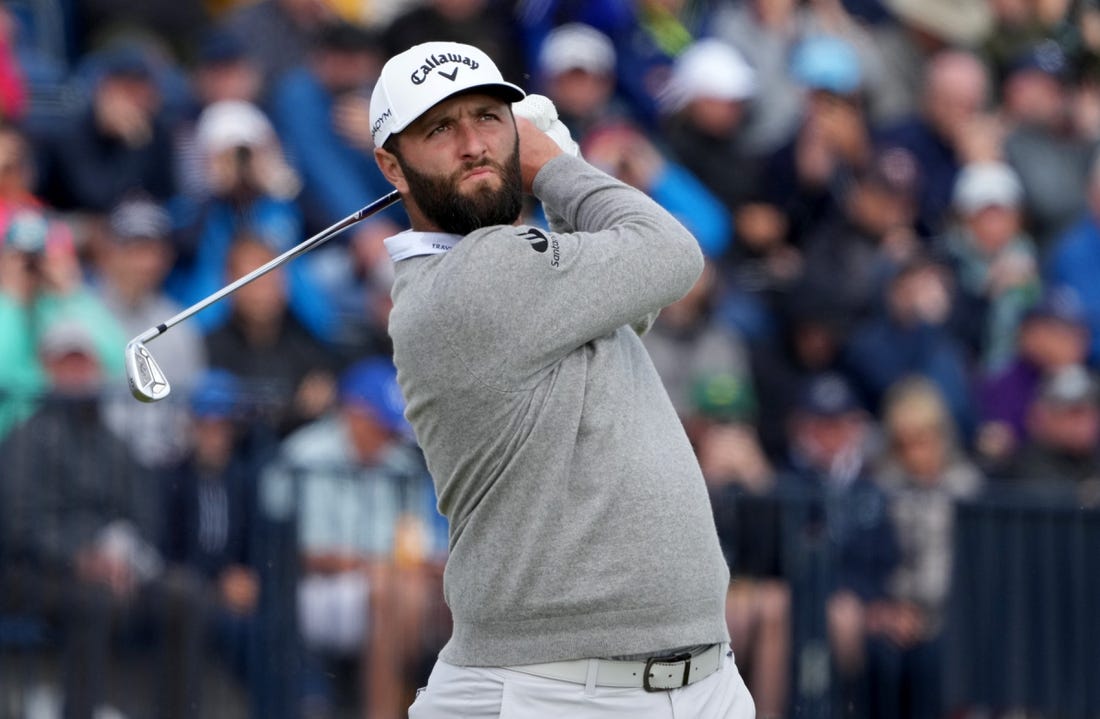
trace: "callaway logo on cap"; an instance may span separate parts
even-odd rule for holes
[[[387,61],[373,90],[370,106],[371,129],[375,145],[380,148],[390,136],[401,131],[437,103],[457,93],[480,87],[512,103],[521,100],[526,94],[519,87],[504,81],[500,72],[488,55],[476,47],[454,42],[430,42],[414,46]]]

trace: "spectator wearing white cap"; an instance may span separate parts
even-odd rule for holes
[[[600,31],[586,24],[574,22],[562,25],[552,30],[543,41],[537,57],[537,70],[543,93],[553,101],[560,119],[569,129],[574,138],[580,138],[599,122],[628,116],[626,108],[616,96],[616,51],[611,39]]]
[[[696,42],[675,60],[670,78],[662,94],[663,134],[674,156],[701,180],[724,204],[734,214],[753,192],[757,178],[756,158],[745,145],[743,130],[757,86],[756,74],[740,53],[729,44],[717,39],[705,39]]]
[[[268,117],[254,104],[239,100],[225,100],[213,103],[201,113],[196,129],[197,146],[203,162],[207,195],[200,199],[179,196],[173,206],[180,257],[167,286],[173,298],[187,306],[213,293],[225,284],[227,258],[233,238],[245,232],[259,238],[277,255],[304,240],[302,215],[295,201],[300,184],[296,172],[285,162],[280,141]],[[336,320],[331,302],[315,276],[316,254],[287,266],[286,278],[292,311],[318,339],[326,340],[335,335]],[[227,304],[215,304],[196,318],[204,334],[224,323],[231,313]]]
[[[1018,175],[1010,166],[1001,162],[970,163],[961,169],[953,190],[952,203],[955,219],[942,239],[943,247],[952,262],[965,305],[976,320],[970,337],[965,338],[986,371],[995,372],[1005,367],[1014,354],[1016,333],[1024,313],[1038,299],[1041,288],[1035,243],[1023,228],[1021,207],[1024,200],[1023,190]]]

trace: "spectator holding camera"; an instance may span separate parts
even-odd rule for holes
[[[37,395],[47,387],[46,376],[37,351],[38,340],[45,327],[58,318],[75,318],[92,332],[98,361],[107,377],[121,377],[123,372],[121,347],[126,343],[124,333],[104,305],[96,299],[85,285],[71,236],[63,225],[49,221],[37,211],[25,210],[14,215],[8,223],[0,247],[0,400],[0,437],[31,412]]]
[[[302,241],[302,218],[295,201],[300,187],[298,176],[284,159],[280,142],[267,116],[255,105],[238,99],[211,103],[200,116],[196,130],[198,148],[202,158],[208,195],[199,200],[181,196],[172,204],[180,229],[181,258],[168,287],[181,304],[192,304],[223,287],[230,245],[237,234],[248,233],[264,242],[276,256]],[[286,265],[290,309],[317,339],[327,339],[335,332],[333,312],[325,294],[312,274],[314,255]],[[225,323],[231,311],[228,304],[216,304],[195,318],[206,333]]]
[[[164,111],[164,100],[152,65],[144,50],[131,46],[122,46],[107,51],[92,61],[98,61],[88,106],[47,142],[44,195],[51,205],[67,211],[106,213],[129,192],[140,188],[162,202],[171,197],[175,189],[172,155],[173,146]]]

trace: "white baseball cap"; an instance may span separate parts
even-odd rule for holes
[[[541,71],[549,76],[556,76],[571,70],[581,70],[588,73],[600,75],[613,73],[616,65],[616,52],[612,41],[605,34],[590,26],[582,23],[567,23],[552,30],[545,39],[539,53],[539,66]]]
[[[275,132],[272,125],[263,111],[251,103],[239,100],[222,100],[214,103],[205,108],[199,117],[196,129],[197,143],[202,151],[211,154],[215,154],[237,147],[262,145],[275,137]]]
[[[666,110],[675,112],[694,100],[706,98],[739,101],[750,99],[757,91],[756,73],[737,49],[722,40],[709,38],[697,41],[682,53],[675,61],[670,78],[660,96],[661,104]]]
[[[403,130],[436,104],[458,93],[474,89],[483,89],[510,102],[515,102],[525,98],[525,92],[515,85],[505,82],[499,70],[486,53],[470,45],[453,42],[430,42],[414,46],[389,59],[384,66],[372,94],[370,106],[371,131],[376,147],[381,147],[390,136]]]
[[[1012,167],[1002,162],[980,162],[966,165],[959,173],[954,187],[952,202],[957,210],[965,214],[975,213],[987,207],[1018,207],[1022,201],[1024,192],[1018,176]]]

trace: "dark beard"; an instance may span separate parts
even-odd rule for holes
[[[518,138],[511,154],[502,165],[487,159],[476,163],[467,163],[448,178],[420,173],[405,163],[400,154],[395,154],[409,186],[409,192],[422,212],[443,232],[464,235],[482,227],[513,224],[519,216],[522,209],[523,198]],[[484,166],[495,168],[503,181],[499,190],[483,189],[472,196],[460,194],[456,188],[460,178],[473,169]]]

